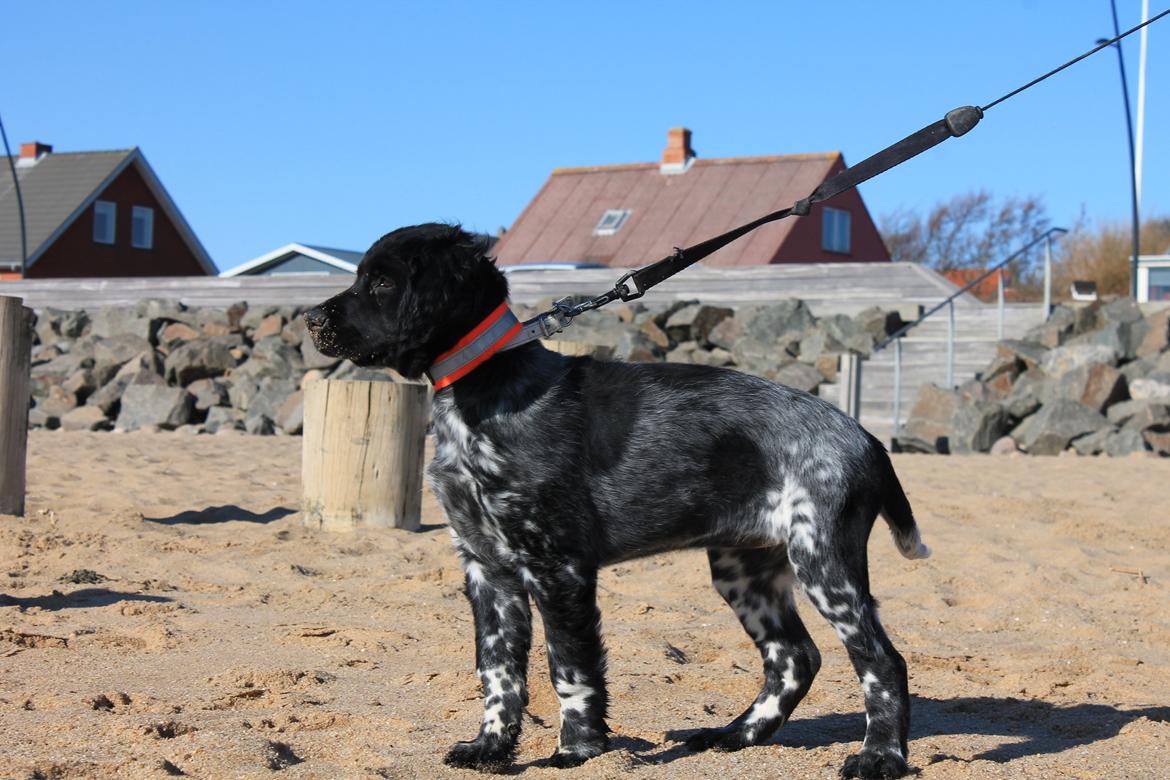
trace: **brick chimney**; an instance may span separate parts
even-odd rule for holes
[[[691,130],[684,127],[675,127],[668,130],[667,145],[663,152],[660,167],[661,173],[681,173],[687,170],[695,156],[694,152],[691,146]]]
[[[52,146],[37,141],[21,143],[19,158],[17,164],[20,166],[29,166],[34,164],[43,157],[52,153]]]

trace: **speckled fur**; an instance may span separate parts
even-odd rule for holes
[[[596,596],[598,568],[605,564],[672,549],[706,547],[714,583],[760,650],[764,668],[764,688],[746,711],[724,728],[702,730],[687,741],[692,748],[732,750],[764,742],[784,723],[811,686],[821,658],[796,611],[792,590],[798,583],[845,644],[864,692],[868,723],[863,748],[842,767],[843,776],[898,777],[906,773],[909,703],[905,664],[882,629],[868,583],[866,543],[876,516],[885,517],[904,556],[926,556],[908,504],[883,447],[854,421],[817,397],[734,371],[698,366],[614,363],[563,357],[534,342],[499,354],[433,398],[436,454],[427,474],[448,516],[476,622],[476,660],[486,699],[479,736],[452,748],[445,760],[452,765],[498,771],[510,765],[520,733],[531,639],[530,598],[545,621],[550,672],[561,710],[560,741],[550,763],[572,767],[607,748],[605,661]],[[393,232],[374,245],[361,262],[354,286],[305,315],[320,351],[369,364],[386,365],[414,378],[506,297],[506,282],[477,242],[454,226],[422,225]]]

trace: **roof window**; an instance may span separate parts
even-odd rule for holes
[[[631,213],[631,209],[607,209],[593,229],[593,234],[599,236],[606,236],[616,234],[624,224]]]

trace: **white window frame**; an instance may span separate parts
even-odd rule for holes
[[[154,208],[134,205],[132,209],[131,232],[131,244],[133,248],[149,250],[153,248],[153,222]],[[144,241],[137,241],[140,237],[135,229],[141,219],[144,226]]]
[[[116,203],[107,201],[98,200],[94,202],[93,211],[94,216],[93,225],[93,242],[101,244],[112,245],[116,244],[116,226],[117,210]],[[99,214],[103,219],[107,229],[104,233],[99,233]]]
[[[847,210],[825,207],[822,216],[823,223],[822,232],[822,249],[829,252],[848,255],[851,251],[851,212]]]
[[[607,236],[616,234],[622,227],[628,219],[631,213],[631,209],[607,209],[596,224],[593,230],[593,234],[599,236]]]

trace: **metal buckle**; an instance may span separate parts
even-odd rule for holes
[[[637,279],[633,276],[638,272],[635,270],[626,273],[618,279],[615,285],[614,290],[623,302],[628,302],[642,297],[645,293],[646,289],[639,286]],[[631,293],[626,283],[628,281],[632,281],[635,292]]]
[[[539,321],[542,332],[542,338],[549,338],[559,332],[563,331],[571,322],[574,316],[573,308],[567,297],[554,301],[552,309],[542,315]]]

